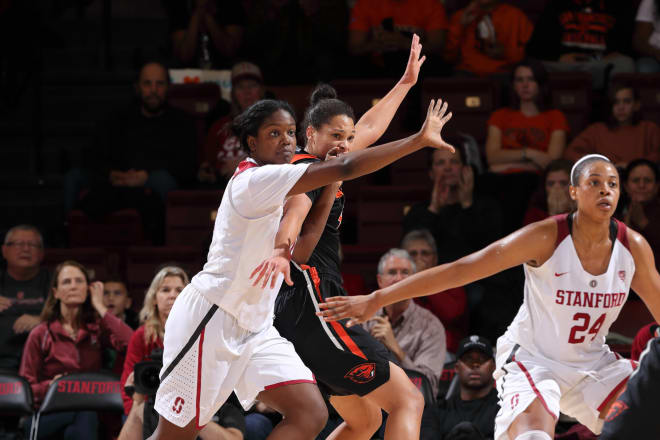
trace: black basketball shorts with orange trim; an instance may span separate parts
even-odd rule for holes
[[[314,374],[320,389],[325,395],[355,395],[364,396],[389,380],[390,372],[389,362],[394,360],[393,356],[385,346],[374,338],[360,326],[346,327],[346,320],[337,322],[326,322],[316,315],[318,303],[329,297],[346,295],[339,278],[335,276],[319,276],[315,268],[306,266],[301,267],[292,263],[291,274],[294,286],[283,285],[276,300],[275,326],[281,335],[293,343],[296,351],[304,363]]]
[[[656,338],[650,340],[640,359],[639,366],[631,376],[625,391],[613,404],[608,414],[601,434],[600,439],[605,440],[644,439],[660,439],[660,420],[657,415],[660,407],[660,338]]]

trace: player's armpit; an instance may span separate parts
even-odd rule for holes
[[[650,246],[644,237],[640,234],[628,228],[627,232],[630,248],[635,264],[635,273],[632,280],[631,287],[642,299],[653,316],[657,323],[660,319],[660,275],[657,271],[653,253]]]

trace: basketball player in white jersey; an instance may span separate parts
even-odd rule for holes
[[[427,295],[473,282],[522,263],[525,273],[524,302],[514,320],[497,344],[496,377],[501,407],[496,419],[496,440],[549,440],[554,438],[555,424],[560,411],[575,418],[595,433],[599,433],[609,408],[621,392],[634,367],[633,363],[614,354],[604,342],[611,323],[616,319],[631,286],[643,299],[656,320],[660,318],[660,279],[650,247],[641,235],[612,218],[619,198],[619,175],[613,164],[605,156],[589,155],[579,160],[572,169],[570,195],[577,203],[577,212],[550,218],[527,226],[481,250],[456,261],[423,271],[389,287],[364,296],[329,298],[322,307],[327,309],[319,313],[328,320],[352,318],[349,324],[364,322],[383,306],[409,298]]]
[[[171,311],[165,328],[163,362],[155,407],[161,418],[152,439],[193,439],[234,390],[246,410],[257,399],[282,413],[284,418],[269,435],[269,439],[313,439],[326,423],[327,410],[311,372],[301,361],[290,342],[280,336],[273,326],[274,302],[283,278],[279,276],[276,283],[265,288],[253,287],[249,275],[258,264],[272,254],[275,237],[287,196],[303,193],[339,180],[352,179],[377,170],[408,154],[427,146],[454,150],[441,137],[442,127],[451,117],[446,104],[431,102],[422,129],[413,136],[378,147],[313,164],[290,165],[296,145],[296,124],[291,107],[283,101],[264,100],[256,103],[236,119],[233,127],[249,157],[240,164],[225,190],[216,220],[207,263],[178,297]]]

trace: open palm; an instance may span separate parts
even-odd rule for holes
[[[406,69],[400,80],[400,84],[407,84],[414,85],[417,81],[420,69],[426,58],[424,55],[420,57],[422,46],[419,42],[419,36],[415,33],[412,39],[410,53]]]
[[[419,133],[425,145],[428,146],[439,149],[446,149],[455,152],[454,148],[443,140],[441,132],[444,126],[452,117],[452,113],[447,111],[448,104],[439,99],[438,101],[431,100],[424,123]]]

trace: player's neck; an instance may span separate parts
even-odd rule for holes
[[[572,230],[573,239],[578,242],[583,243],[599,244],[605,241],[609,240],[609,219],[606,221],[592,219],[578,212],[573,216],[573,232]]]

